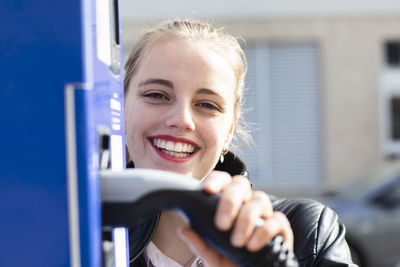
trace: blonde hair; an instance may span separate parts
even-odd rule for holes
[[[213,48],[217,50],[231,65],[235,74],[236,81],[234,110],[235,112],[235,139],[239,138],[243,143],[248,143],[251,138],[242,119],[242,109],[245,77],[247,70],[247,63],[245,54],[237,39],[231,35],[226,33],[221,29],[217,29],[208,23],[199,21],[184,19],[177,19],[163,22],[147,30],[144,34],[132,49],[125,65],[124,90],[125,96],[127,95],[130,81],[137,72],[140,67],[142,61],[158,41],[162,40],[175,38],[194,41],[203,40],[215,45]]]

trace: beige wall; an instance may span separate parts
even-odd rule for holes
[[[215,20],[215,24],[225,27],[227,31],[237,36],[243,37],[247,42],[260,41],[276,42],[289,41],[314,41],[320,44],[321,52],[321,99],[323,134],[324,175],[325,183],[329,185],[336,184],[363,174],[369,171],[383,160],[381,145],[380,96],[380,79],[383,61],[383,43],[387,38],[400,39],[400,16],[387,17],[367,17],[335,17],[325,18],[252,20],[248,19],[234,20]],[[145,23],[131,22],[123,26],[123,36],[125,47],[130,47]]]

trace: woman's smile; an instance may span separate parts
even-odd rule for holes
[[[183,138],[178,138],[173,136],[165,135],[159,135],[155,136],[149,137],[149,140],[155,150],[162,158],[176,162],[184,162],[192,158],[200,149],[198,145],[191,141]]]

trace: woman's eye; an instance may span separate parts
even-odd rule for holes
[[[161,93],[153,92],[149,93],[146,93],[142,95],[145,97],[155,99],[164,99],[168,100],[168,97]]]
[[[220,112],[221,111],[219,107],[217,105],[205,102],[197,104],[197,106],[203,108],[213,110]]]

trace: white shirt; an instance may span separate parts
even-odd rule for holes
[[[161,252],[156,245],[152,242],[150,242],[146,249],[146,250],[144,254],[146,261],[147,266],[164,267],[183,267],[183,266]],[[203,266],[202,260],[197,257],[198,258],[195,258],[190,267],[196,267]]]

